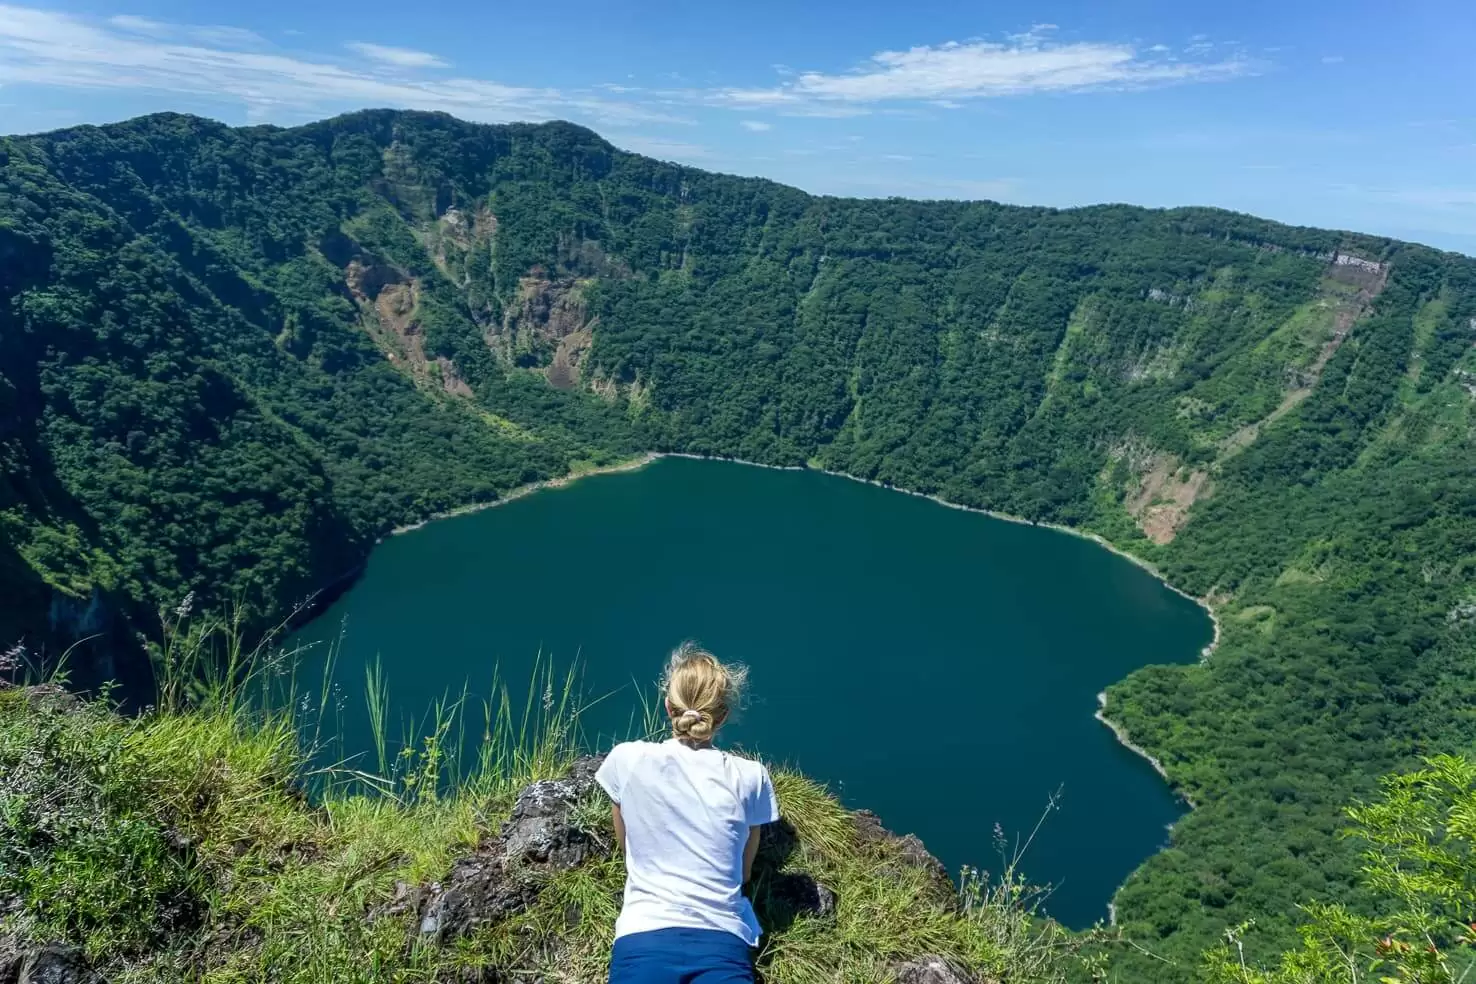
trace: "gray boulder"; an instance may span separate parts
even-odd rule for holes
[[[936,956],[923,956],[911,961],[896,965],[891,969],[895,984],[982,984],[977,979],[965,973],[948,961]]]
[[[59,945],[47,945],[20,953],[12,959],[0,959],[0,982],[20,984],[90,984],[97,978],[76,949]]]
[[[497,836],[481,844],[471,855],[457,860],[444,880],[416,890],[397,888],[397,897],[385,912],[404,912],[418,906],[420,933],[446,942],[526,910],[535,903],[549,876],[577,866],[589,859],[609,857],[613,846],[574,824],[576,806],[595,790],[594,775],[602,759],[590,757],[577,760],[568,777],[534,783],[520,791],[510,816]]]

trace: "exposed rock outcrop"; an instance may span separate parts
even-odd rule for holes
[[[25,949],[15,939],[0,939],[0,984],[91,984],[99,979],[75,948],[52,944]]]
[[[896,965],[892,969],[894,984],[985,984],[942,958],[935,956],[926,956]]]
[[[559,871],[573,868],[592,858],[610,856],[612,845],[577,825],[575,813],[579,803],[595,791],[594,775],[602,758],[580,758],[567,778],[534,782],[519,794],[511,815],[497,836],[454,864],[446,878],[413,894],[419,903],[420,933],[447,942],[527,909],[536,901],[548,878]]]
[[[943,863],[930,853],[920,839],[914,834],[900,835],[894,833],[885,827],[878,816],[869,810],[861,810],[851,814],[858,841],[885,846],[904,864],[920,869],[927,874],[930,888],[939,900],[945,900],[951,904],[957,904],[957,891]]]
[[[470,397],[474,392],[461,376],[453,361],[443,356],[429,357],[425,350],[424,338],[419,318],[420,284],[417,279],[387,264],[367,263],[356,257],[349,262],[345,270],[345,283],[363,313],[367,329],[388,360],[407,372],[418,384],[456,396]]]
[[[487,344],[505,360],[525,367],[542,369],[553,386],[567,389],[579,384],[584,357],[592,343],[596,319],[590,318],[584,294],[588,281],[570,277],[550,278],[542,268],[536,268],[520,280],[517,297],[507,306],[501,324],[490,327],[486,334]]]

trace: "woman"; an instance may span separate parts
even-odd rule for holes
[[[749,951],[762,935],[751,905],[742,893],[758,849],[760,826],[779,819],[771,778],[762,764],[713,748],[712,738],[738,704],[746,673],[742,668],[724,666],[710,653],[686,643],[672,655],[665,678],[665,709],[675,736],[664,742],[626,742],[613,748],[595,777],[612,799],[615,832],[626,860],[627,880],[611,961],[610,984],[745,984],[755,979]]]

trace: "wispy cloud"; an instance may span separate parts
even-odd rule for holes
[[[468,119],[490,122],[571,118],[608,126],[688,122],[666,107],[610,97],[585,90],[569,91],[511,85],[485,79],[463,77],[430,80],[405,74],[412,66],[403,61],[404,50],[381,48],[381,56],[359,54],[373,63],[285,52],[267,45],[257,34],[239,29],[174,25],[126,15],[101,22],[43,9],[0,4],[0,82],[88,89],[149,91],[207,98],[244,106],[249,118],[285,121],[371,105],[446,111]],[[383,51],[398,51],[401,61],[382,56]]]
[[[433,54],[412,49],[394,47],[359,41],[346,42],[345,47],[369,59],[389,65],[404,68],[440,68],[447,67],[447,62]]]
[[[192,43],[228,47],[249,47],[265,44],[266,40],[256,32],[237,27],[214,25],[196,25],[172,24],[137,16],[124,14],[111,17],[107,23],[117,30],[130,34],[160,39],[168,39]]]
[[[1213,45],[1199,38],[1178,58],[1160,45],[1141,51],[1129,44],[1083,41],[1057,44],[1050,39],[1050,25],[1041,25],[1027,33],[1008,36],[1004,41],[971,40],[878,53],[853,70],[841,73],[807,72],[768,88],[729,88],[716,93],[717,101],[738,107],[766,107],[790,112],[801,107],[852,106],[898,101],[953,100],[1115,88],[1138,88],[1223,79],[1249,73],[1256,67],[1238,54],[1216,59],[1201,58]]]
[[[1339,64],[1345,61],[1344,55],[1328,55],[1321,58],[1321,63],[1327,65]]]
[[[741,120],[740,126],[753,132],[764,132],[769,131],[773,128],[771,123],[753,120]]]
[[[435,53],[359,40],[345,42],[330,54],[288,49],[253,32],[235,27],[175,24],[127,13],[102,19],[0,1],[0,83],[164,94],[163,106],[187,96],[193,105],[216,103],[239,106],[249,120],[288,123],[367,106],[441,110],[475,121],[571,119],[606,128],[692,123],[704,109],[762,110],[766,116],[848,118],[879,114],[931,114],[990,97],[1144,88],[1230,78],[1256,71],[1256,64],[1218,44],[1216,54],[1199,57],[1186,50],[1101,41],[1056,42],[1049,24],[996,40],[976,39],[876,53],[849,72],[801,71],[779,66],[772,86],[674,85],[653,89],[625,83],[567,89],[525,86],[463,74],[448,77],[449,62]],[[696,144],[668,144],[652,151],[681,159],[698,157]],[[760,133],[770,124],[749,118],[739,124]]]

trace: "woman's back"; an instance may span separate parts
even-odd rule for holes
[[[755,976],[750,951],[759,941],[761,929],[742,888],[757,854],[761,826],[779,819],[777,799],[764,765],[713,748],[712,738],[739,702],[745,677],[742,667],[724,666],[710,653],[686,643],[673,653],[664,679],[665,705],[674,737],[667,742],[628,742],[615,746],[595,776],[612,800],[612,822],[626,862],[626,887],[610,964],[610,984],[752,984]]]
[[[778,819],[777,805],[767,772],[761,764],[711,747],[694,747],[674,739],[663,742],[629,742],[614,747],[596,777],[620,809],[625,831],[627,878],[624,904],[616,929],[617,936],[669,927],[707,928],[727,931],[756,946],[760,931],[750,905],[742,894],[744,849],[752,828]]]

